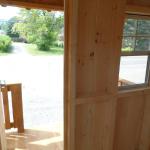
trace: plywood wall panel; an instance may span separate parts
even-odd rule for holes
[[[73,122],[72,129],[73,141],[74,146],[72,146],[70,150],[133,150],[141,148],[139,144],[142,139],[149,137],[144,130],[143,122],[143,118],[145,115],[145,100],[143,91],[126,94],[117,98],[118,92],[118,87],[117,85],[118,81],[119,63],[121,52],[122,35],[125,11],[126,4],[126,0],[116,0],[112,1],[108,0],[95,0],[91,1],[83,0],[74,0],[70,1],[68,0],[69,5],[75,3],[77,7],[70,9],[71,15],[70,19],[71,21],[69,26],[72,31],[77,31],[72,34],[70,33],[67,43],[73,59],[69,62],[73,62],[75,57],[76,64],[73,67],[75,75],[73,77],[75,85],[75,94],[73,98],[71,96],[72,104],[71,105],[73,114],[72,115],[74,118],[70,120]],[[143,134],[142,136],[141,133],[143,129]]]
[[[119,2],[115,1],[99,0],[92,1],[80,0],[78,3],[78,17],[79,15],[78,24],[78,36],[77,59],[77,95],[86,95],[90,94],[93,95],[98,93],[103,94],[110,92],[115,89],[116,90],[117,88],[118,72],[119,60],[120,53],[121,43],[120,44],[121,39],[123,24],[123,18],[124,14],[123,9],[124,4],[123,1]]]
[[[150,148],[150,95],[145,95],[145,102],[144,115],[142,125],[141,135],[139,143],[139,149],[142,150],[149,150]]]
[[[78,6],[77,10],[78,14],[77,23],[77,35],[76,58],[76,97],[78,100],[75,110],[75,150],[113,150],[114,133],[115,125],[115,119],[117,98],[112,95],[117,94],[117,89],[119,64],[121,44],[121,39],[123,27],[125,6],[125,0],[116,0],[112,1],[108,0],[96,0],[92,1],[82,0],[78,0]],[[101,98],[96,100],[95,96],[103,96],[104,94],[105,99]],[[90,103],[86,103],[86,98],[90,97]],[[85,101],[80,103],[80,99],[82,102],[82,96]],[[93,102],[91,101],[93,96]],[[109,98],[107,98],[109,94]]]
[[[116,104],[115,99],[110,99],[112,100],[104,100],[103,102],[97,103],[88,104],[80,105],[77,106],[76,123],[77,121],[76,132],[76,144],[75,142],[76,148],[74,149],[81,150],[85,150],[83,149],[90,150],[112,150],[113,146],[113,141],[114,133],[113,135],[114,130],[115,120],[115,116]]]
[[[116,128],[114,142],[114,150],[134,150],[139,148],[139,141],[141,132],[143,116],[144,112],[145,103],[143,94],[139,95],[120,98],[118,99],[117,108],[116,124]]]

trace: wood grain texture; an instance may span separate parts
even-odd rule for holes
[[[150,118],[149,120],[150,116],[150,93],[149,95],[145,95],[145,102],[144,115],[142,125],[141,135],[139,143],[139,149],[142,150],[149,150],[150,148]]]
[[[78,1],[66,0],[65,3],[65,45],[64,62],[65,66],[64,67],[64,73],[65,71],[64,78],[64,109],[65,113],[64,128],[64,150],[76,150],[75,147],[75,110],[76,86],[76,57],[77,37],[77,28],[78,20],[77,22],[78,13],[77,8],[78,10]]]
[[[77,59],[77,75],[76,73],[77,79],[77,96],[80,97],[85,96],[102,95],[110,93],[114,93],[118,90],[116,84],[117,86],[118,80],[119,60],[121,44],[121,39],[123,24],[124,5],[123,1],[119,2],[102,0],[88,1],[83,0],[78,2],[79,4],[78,12],[79,16],[78,21],[78,36]],[[105,7],[106,4],[107,10]],[[111,13],[111,18],[110,16]]]
[[[125,5],[125,1],[119,0],[112,1],[108,0],[95,0],[93,1],[79,0],[77,9],[78,13],[77,23],[77,39],[76,52],[77,50],[76,59],[76,98],[75,100],[77,105],[75,107],[75,150],[113,150],[113,144],[114,136],[116,107],[117,101],[117,97],[113,96],[118,93],[117,83],[118,85],[118,76],[120,55],[121,43],[121,37],[123,28],[124,20]]]
[[[82,149],[90,150],[94,149],[95,150],[112,150],[113,146],[113,134],[115,123],[115,115],[116,103],[115,99],[114,99],[110,101],[106,101],[98,103],[87,104],[83,105],[79,105],[77,106],[76,123],[76,144],[75,142],[76,148],[78,150],[84,150]]]
[[[134,150],[139,148],[138,143],[139,145],[139,141],[141,130],[143,118],[145,104],[144,97],[143,99],[144,95],[142,93],[141,95],[125,97],[123,99],[123,97],[118,100],[117,106],[116,127],[114,141],[114,150]]]
[[[120,54],[124,15],[126,6],[126,12],[144,14],[149,14],[149,1],[143,0],[127,0],[127,4],[125,0],[95,0],[91,1],[83,0],[66,0],[65,3],[65,150],[133,150],[137,149],[144,150],[149,150],[150,144],[150,125],[149,118],[150,114],[149,91],[139,89],[138,91],[129,91],[125,93],[118,93],[118,78]],[[0,0],[1,4],[31,8],[38,8],[52,10],[50,9],[63,10],[63,2],[59,0],[57,1],[35,1]],[[22,105],[16,105],[14,99],[14,105],[15,111],[14,116],[21,120],[20,125],[23,122],[17,114],[22,114],[16,109]],[[16,96],[12,95],[16,99],[20,99],[21,95]],[[113,96],[118,94],[118,98]],[[19,90],[15,88],[14,92]],[[16,120],[14,125],[17,126]]]

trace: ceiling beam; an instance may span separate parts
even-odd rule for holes
[[[43,9],[51,11],[52,10],[63,11],[64,7],[62,3],[58,4],[59,3],[53,3],[55,2],[50,3],[50,0],[48,3],[44,2],[37,2],[33,1],[35,2],[29,1],[25,1],[9,0],[0,0],[0,5],[5,6],[13,6],[25,8],[38,9]]]

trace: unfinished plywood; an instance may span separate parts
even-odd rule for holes
[[[123,28],[125,1],[119,0],[112,1],[106,0],[99,0],[91,1],[82,0],[78,1],[68,1],[68,6],[73,6],[74,2],[76,7],[69,7],[70,17],[68,14],[69,22],[69,31],[76,31],[66,35],[68,36],[67,43],[70,55],[67,57],[71,58],[68,66],[72,65],[69,71],[76,74],[70,74],[73,80],[72,82],[74,86],[70,88],[75,88],[75,96],[73,91],[69,105],[71,109],[71,112],[73,112],[72,117],[69,121],[74,122],[71,127],[71,132],[73,136],[74,141],[71,142],[75,145],[71,146],[69,150],[84,150],[82,149],[91,150],[91,149],[98,150],[109,150],[113,149],[113,142],[115,123],[115,114],[117,98],[114,94],[117,94],[118,72],[120,55],[121,41],[121,37]]]
[[[124,11],[123,9],[124,5],[123,1],[118,3],[102,0],[92,1],[88,2],[84,0],[78,2],[78,17],[79,15],[78,23],[78,36],[77,59],[77,84],[76,82],[77,88],[77,97],[88,96],[104,95],[107,93],[113,93],[117,91],[118,75],[119,60],[121,43],[121,38],[123,25]],[[106,9],[105,4],[107,7]],[[111,18],[110,16],[111,13]]]
[[[78,150],[84,150],[82,149],[91,150],[93,149],[98,150],[112,150],[113,146],[113,138],[114,134],[113,133],[115,125],[115,111],[116,107],[115,98],[110,99],[104,99],[104,101],[99,103],[86,104],[77,106],[76,121],[76,144],[75,142],[76,148]]]
[[[149,139],[150,135],[149,112],[150,107],[149,102],[149,96],[147,96],[150,92],[145,89],[140,89],[118,93],[118,84],[119,61],[121,49],[122,34],[124,14],[126,12],[125,7],[126,6],[125,1],[119,0],[112,1],[108,0],[98,0],[90,1],[82,0],[78,1],[72,0],[73,1],[68,0],[66,3],[66,36],[66,68],[66,77],[67,85],[65,89],[67,97],[66,98],[66,114],[68,123],[66,127],[70,127],[67,130],[66,138],[70,138],[66,143],[66,149],[69,150],[125,150],[133,150],[137,149],[144,150],[148,150],[150,146]],[[135,8],[135,3],[133,3],[132,7],[127,6],[132,13],[138,12],[138,14],[149,14],[149,7],[137,6]]]
[[[145,103],[143,91],[135,95],[133,94],[132,96],[132,94],[128,96],[124,96],[118,99],[116,117],[116,125],[114,143],[114,150],[134,150],[139,148],[139,140],[141,132],[142,125],[142,121],[144,112]]]
[[[139,149],[142,150],[149,150],[150,146],[150,92],[149,94],[145,94],[144,98],[145,100],[144,117],[143,115],[142,126],[141,135],[139,141]]]
[[[73,1],[67,0],[65,2],[65,47],[64,62],[65,66],[64,71],[65,71],[64,80],[65,85],[64,88],[64,104],[65,116],[64,127],[65,125],[64,132],[64,150],[73,150],[75,147],[75,106],[76,100],[75,102],[76,92],[76,57],[77,37],[77,22],[78,14],[77,10],[78,6],[78,2],[77,1]]]

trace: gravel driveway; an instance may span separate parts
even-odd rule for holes
[[[16,49],[12,55],[4,56],[0,56],[0,66],[1,70],[0,79],[2,80],[6,80],[7,83],[22,83],[23,101],[24,114],[25,126],[26,128],[37,127],[49,127],[49,126],[63,122],[63,56],[31,56],[27,54],[24,48],[20,51],[18,53]],[[15,48],[17,48],[21,49],[20,44],[15,44]]]

